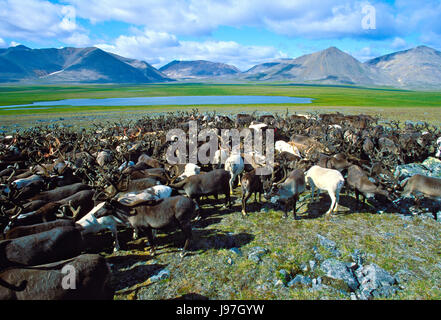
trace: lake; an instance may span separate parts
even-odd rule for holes
[[[126,106],[181,105],[223,105],[246,104],[304,104],[313,102],[311,98],[305,98],[281,96],[169,96],[167,97],[143,97],[121,98],[89,99],[69,99],[54,101],[46,101],[36,102],[26,105],[19,105],[1,106],[0,109],[10,110],[38,108],[41,109],[45,107],[50,108],[61,106]]]

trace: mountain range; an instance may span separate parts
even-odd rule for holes
[[[151,83],[200,79],[205,80],[209,79],[233,81],[279,81],[295,83],[351,85],[372,86],[386,86],[411,89],[441,89],[441,52],[426,46],[422,46],[382,56],[362,63],[350,55],[334,47],[292,59],[280,59],[259,64],[243,72],[234,66],[226,64],[201,60],[193,61],[173,61],[165,65],[158,70],[144,61],[122,57],[94,47],[87,48],[33,49],[21,45],[0,50],[0,82],[76,83]]]
[[[159,71],[171,78],[176,79],[183,80],[190,79],[213,78],[211,77],[234,76],[240,74],[240,70],[234,66],[226,64],[207,61],[202,60],[194,61],[177,61],[175,60],[160,68]]]
[[[49,82],[108,83],[145,83],[171,81],[172,79],[168,78],[149,64],[143,61],[125,58],[102,50],[94,47],[89,48],[35,49],[31,49],[22,45],[0,50],[0,82],[29,81]]]

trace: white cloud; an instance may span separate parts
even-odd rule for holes
[[[355,50],[348,52],[350,54],[355,58],[361,62],[365,62],[369,60],[380,56],[386,54],[375,45],[370,45],[368,46],[362,47],[361,49]]]
[[[89,46],[91,43],[89,36],[83,33],[80,33],[76,32],[71,35],[63,39],[62,39],[64,43],[78,47],[82,47]]]
[[[407,42],[403,38],[397,37],[395,37],[391,45],[391,48],[398,50],[406,48],[408,46]]]
[[[295,36],[302,36],[312,38],[328,38],[345,36],[362,37],[384,37],[398,31],[393,27],[395,19],[392,6],[371,1],[376,10],[378,29],[369,31],[363,30],[361,23],[364,16],[362,9],[369,1],[337,0],[242,0],[238,1],[230,0],[133,0],[129,1],[111,0],[70,0],[69,2],[76,7],[78,15],[95,23],[114,20],[145,27],[150,30],[166,32],[178,35],[207,35],[221,26],[229,26],[236,27],[249,26],[265,28],[282,35]]]
[[[8,47],[7,46],[7,45],[5,41],[3,40],[5,39],[0,38],[0,48]]]
[[[52,3],[48,1],[38,0],[0,0],[0,35],[1,37],[40,42],[39,41],[59,39],[68,39],[76,33],[85,31],[76,23],[76,9],[72,6],[68,6]]]
[[[111,44],[102,43],[95,45],[102,49],[122,56],[139,59],[146,61],[157,67],[159,67],[173,60],[207,60],[215,62],[220,62],[234,65],[240,69],[245,70],[254,65],[268,60],[287,57],[287,55],[270,46],[245,46],[233,41],[202,41],[204,42],[178,40],[176,36],[165,32],[156,32],[147,30],[142,33],[138,32],[134,35],[127,36],[123,35],[119,37]]]
[[[15,41],[11,41],[9,47],[15,47],[21,45],[21,43]]]

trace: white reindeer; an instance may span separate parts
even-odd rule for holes
[[[249,124],[249,128],[255,131],[258,131],[268,127],[268,125],[264,123],[256,123],[252,122],[250,126]]]
[[[233,184],[237,176],[238,176],[243,172],[245,165],[244,166],[244,161],[240,154],[234,153],[233,152],[227,159],[225,163],[225,170],[230,172],[230,179],[229,183],[230,187],[230,194],[233,194]]]
[[[212,163],[217,169],[219,169],[223,166],[221,165],[225,164],[225,163],[229,156],[230,150],[228,149],[221,149],[223,148],[216,150],[215,154],[213,158]]]
[[[282,152],[288,152],[300,158],[302,158],[300,153],[297,147],[286,142],[282,140],[279,140],[275,142],[275,150],[281,153]]]
[[[106,216],[99,218],[95,218],[95,213],[102,209],[106,203],[102,202],[96,206],[87,214],[83,218],[76,222],[76,224],[82,227],[81,233],[84,234],[97,233],[104,230],[110,230],[114,239],[115,239],[114,246],[114,252],[119,251],[120,249],[119,243],[117,235],[117,227],[122,226],[129,227],[129,225],[125,223],[116,217],[112,215]]]
[[[175,182],[178,182],[190,176],[199,174],[201,170],[201,167],[197,165],[192,163],[189,163],[185,165],[185,168],[183,173],[175,179]]]
[[[125,205],[135,205],[135,201],[137,203],[144,201],[164,199],[170,197],[172,193],[173,189],[171,187],[162,185],[158,185],[148,188],[141,192],[131,192],[118,195],[117,201]]]
[[[311,187],[311,201],[314,202],[314,196],[315,188],[319,189],[318,190],[318,195],[320,195],[320,190],[326,190],[330,197],[332,202],[330,207],[326,214],[328,217],[332,212],[336,212],[338,208],[339,197],[340,191],[344,184],[344,179],[342,175],[339,171],[332,169],[323,168],[319,166],[315,165],[308,170],[305,174],[306,181]]]
[[[110,210],[104,207],[105,201],[97,205],[87,214],[83,218],[76,222],[76,224],[82,226],[82,234],[97,233],[104,230],[110,230],[115,241],[114,244],[114,251],[120,250],[117,234],[117,226],[130,227],[129,223],[124,222],[118,218],[112,215],[107,215],[100,218],[95,218],[95,213],[101,210]],[[171,197],[172,191],[171,187],[160,185],[156,185],[141,192],[135,193],[134,192],[120,195],[117,200],[124,205],[134,205],[141,202],[149,200],[157,200]],[[134,240],[138,238],[137,230],[134,230],[133,237]]]

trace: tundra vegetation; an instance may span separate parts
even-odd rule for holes
[[[428,123],[402,122],[364,114],[318,113],[292,114],[288,112],[262,116],[255,112],[233,117],[194,110],[156,115],[146,115],[134,121],[95,123],[85,129],[42,126],[0,136],[0,229],[8,239],[0,242],[0,291],[4,297],[30,297],[16,295],[30,271],[17,271],[14,278],[9,267],[19,268],[18,264],[41,265],[58,270],[66,259],[80,259],[80,254],[98,254],[106,259],[110,272],[99,279],[102,297],[109,297],[108,284],[114,291],[113,299],[162,299],[195,297],[217,299],[441,299],[441,246],[439,241],[441,210],[435,188],[428,194],[423,179],[417,184],[409,179],[411,175],[396,174],[398,167],[420,163],[429,158],[436,165],[441,165],[434,157],[438,150],[437,140],[441,135],[440,127]],[[259,178],[255,173],[261,164],[255,154],[241,154],[236,156],[254,159],[244,164],[237,180],[245,183],[230,190],[230,175],[223,164],[197,164],[199,169],[188,172],[185,165],[170,165],[165,155],[172,142],[166,139],[167,130],[179,128],[187,131],[189,121],[197,121],[200,128],[222,129],[243,128],[263,123],[262,130],[273,129],[275,141],[283,141],[296,148],[298,155],[285,150],[275,153],[273,174]],[[327,186],[315,183],[316,187],[339,194],[339,198],[322,191],[316,202],[310,201],[311,183],[316,177],[307,174],[316,164],[332,173],[337,183]],[[68,238],[67,228],[76,240],[74,248],[60,254],[58,243],[53,249],[46,236],[51,233]],[[368,290],[365,279],[374,271],[390,276],[390,285]],[[63,227],[52,222],[61,218],[75,224]],[[338,267],[353,278],[349,279],[332,272]],[[438,169],[433,171],[431,186],[438,184]],[[248,196],[255,192],[269,195],[261,200]],[[95,256],[89,259],[99,268],[107,270]],[[47,284],[54,298],[66,298]],[[367,197],[367,201],[357,201],[355,190]],[[415,185],[419,194],[403,189]],[[37,243],[30,253],[26,251],[29,243]],[[39,233],[28,235],[29,230],[45,230]],[[85,274],[92,272],[95,267],[85,268]],[[53,229],[40,224],[52,223]],[[295,208],[295,215],[286,214]],[[350,169],[350,182],[346,182]]]

